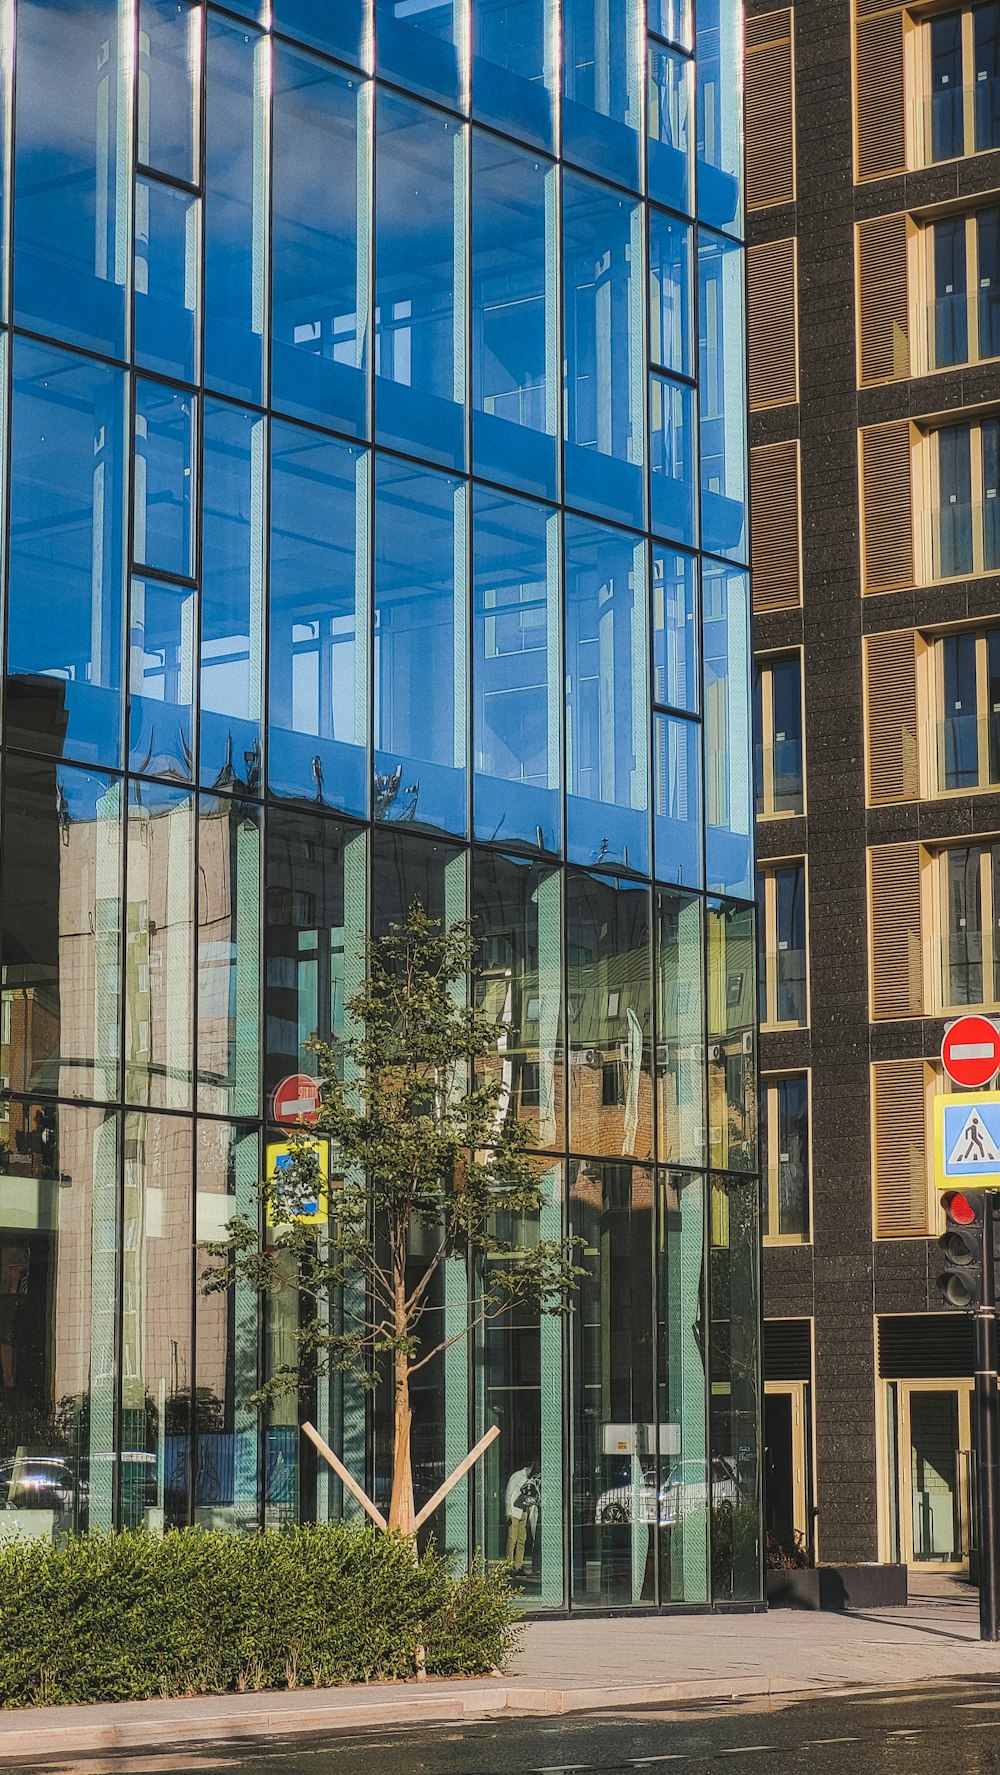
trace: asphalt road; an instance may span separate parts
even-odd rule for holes
[[[1000,1651],[997,1678],[795,1700],[605,1712],[559,1720],[502,1720],[430,1729],[385,1731],[277,1742],[251,1748],[221,1744],[182,1751],[54,1757],[0,1763],[2,1770],[15,1767],[24,1775],[242,1775],[585,1775],[619,1775],[635,1770],[679,1772],[712,1770],[712,1775],[1000,1775]]]

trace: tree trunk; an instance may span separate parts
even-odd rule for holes
[[[411,1538],[415,1535],[415,1513],[412,1474],[411,1447],[411,1413],[409,1389],[409,1357],[405,1349],[395,1351],[393,1380],[394,1404],[392,1487],[387,1527]],[[397,1338],[405,1337],[407,1328],[405,1306],[405,1271],[399,1262],[394,1277],[394,1330]]]

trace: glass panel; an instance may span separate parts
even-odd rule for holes
[[[134,350],[136,362],[142,368],[189,382],[197,380],[198,298],[200,279],[200,200],[161,182],[140,178],[136,180]]]
[[[260,1104],[260,1043],[261,817],[254,805],[227,797],[202,797],[199,805],[198,940],[198,1107],[213,1113],[258,1114]]]
[[[691,387],[654,375],[650,379],[650,451],[652,524],[660,533],[682,542],[696,545],[695,485],[696,475],[695,394]]]
[[[586,1242],[579,1261],[586,1267],[570,1322],[573,1394],[572,1595],[578,1605],[591,1608],[655,1603],[655,1542],[665,1514],[666,1498],[657,1471],[658,1436],[654,1419],[654,1309],[652,1295],[654,1188],[653,1173],[644,1167],[579,1160],[571,1166],[570,1230]]]
[[[647,127],[649,136],[647,177],[649,197],[685,214],[693,211],[693,164],[691,134],[691,102],[693,86],[693,64],[689,59],[652,42],[648,49]]]
[[[653,644],[654,702],[696,714],[700,708],[699,623],[696,558],[654,545],[652,561],[653,583]]]
[[[982,459],[983,531],[983,567],[985,571],[993,571],[1000,567],[1000,420],[982,420],[980,428]]]
[[[366,810],[366,680],[365,659],[367,567],[362,527],[367,504],[367,457],[362,450],[289,425],[276,423],[272,429],[270,634],[270,727],[269,778],[272,790],[363,814]]]
[[[193,1521],[205,1529],[254,1529],[260,1520],[261,1492],[258,1447],[258,1412],[250,1402],[258,1384],[259,1314],[257,1292],[244,1281],[227,1294],[204,1295],[199,1287],[196,1299],[196,1386],[194,1404]],[[200,1244],[225,1238],[226,1223],[240,1214],[253,1224],[257,1216],[260,1155],[258,1133],[245,1125],[200,1121],[196,1130],[196,1239]]]
[[[989,630],[985,636],[986,652],[988,728],[988,779],[991,784],[1000,781],[1000,630]]]
[[[471,9],[472,37],[472,95],[474,115],[542,149],[552,149],[554,141],[554,88],[557,70],[554,50],[550,0],[477,0]]]
[[[192,1125],[187,1119],[154,1115],[126,1114],[122,1277],[121,1526],[155,1533],[190,1521],[192,1365],[191,1349],[193,1200]]]
[[[562,1321],[556,1315],[542,1315],[531,1303],[522,1303],[484,1329],[482,1355],[475,1365],[481,1392],[479,1408],[482,1427],[498,1423],[502,1434],[484,1456],[476,1489],[478,1507],[477,1540],[489,1562],[506,1558],[518,1571],[523,1606],[564,1607],[563,1502],[566,1492],[563,1467]],[[539,1180],[546,1199],[541,1214],[519,1223],[508,1220],[500,1225],[501,1236],[510,1241],[560,1238],[562,1228],[563,1166],[548,1167]]]
[[[310,46],[325,51],[357,67],[369,68],[371,60],[371,40],[370,8],[368,0],[338,0],[338,4],[332,6],[329,0],[273,0],[272,7],[274,30]]]
[[[973,7],[975,95],[975,146],[977,151],[997,148],[1000,144],[1000,5],[993,0],[989,4]]]
[[[566,694],[568,818],[567,847],[571,859],[589,865],[613,862],[644,872],[649,868],[647,626],[644,546],[638,539],[578,518],[567,517],[565,535]]]
[[[966,259],[966,218],[961,216],[948,218],[933,226],[934,329],[934,363],[937,368],[967,362],[969,357],[967,268]]]
[[[127,828],[125,953],[125,1097],[131,1103],[159,1108],[189,1108],[193,1065],[193,986],[194,800],[189,794],[156,783],[130,783]]]
[[[552,498],[556,497],[559,382],[556,331],[555,169],[510,145],[476,131],[473,140],[472,269],[473,389],[473,466],[482,476]]]
[[[563,99],[562,110],[563,152],[569,160],[635,189],[639,187],[639,131],[643,72],[639,64],[640,27],[633,0],[563,0]]]
[[[269,1094],[287,1074],[315,1074],[316,1060],[306,1045],[317,1033],[324,1041],[345,1032],[344,1004],[361,983],[360,933],[365,929],[365,834],[323,814],[276,807],[270,811],[266,836],[265,1009],[265,1089]]]
[[[135,563],[170,574],[192,578],[194,571],[192,508],[194,504],[195,396],[137,377],[136,386],[133,538]]]
[[[751,677],[749,591],[748,574],[706,560],[702,570],[703,627],[706,838],[706,876],[708,888],[749,899],[753,893],[753,820],[750,687]]]
[[[190,779],[193,773],[193,715],[195,660],[197,641],[197,594],[189,588],[151,579],[136,579],[132,581],[129,628],[129,768],[145,774]]]
[[[693,375],[692,339],[693,325],[692,228],[687,224],[650,207],[648,215],[650,268],[650,348],[652,361],[665,369],[687,376]]]
[[[559,872],[485,850],[475,853],[473,873],[473,921],[482,947],[475,973],[475,1002],[505,1026],[498,1037],[497,1052],[485,1068],[490,1079],[501,1087],[500,1113],[517,1115],[530,1126],[532,1147],[561,1147],[565,1140],[564,1096],[566,1071],[562,1029],[561,893]]]
[[[991,209],[979,212],[977,220],[978,316],[979,342],[979,358],[1000,357],[1000,210]]]
[[[701,781],[701,731],[698,723],[654,711],[654,873],[658,881],[689,886],[701,886],[703,879]]]
[[[752,907],[709,902],[707,912],[708,1001],[708,1086],[709,1162],[736,1171],[757,1171],[757,1097],[754,920]]]
[[[274,52],[272,199],[272,403],[288,413],[363,437],[367,430],[366,332],[368,301],[366,218],[359,216],[359,193],[363,187],[366,122],[366,86],[356,78],[337,73],[315,59],[276,42]]]
[[[687,48],[692,47],[692,29],[691,6],[688,0],[649,0],[647,7],[647,26],[649,31]]]
[[[199,183],[198,122],[201,68],[201,7],[188,5],[185,0],[140,0],[138,95],[138,163],[190,183]]]
[[[6,1100],[0,1114],[0,1376],[5,1402],[0,1418],[0,1545],[14,1539],[53,1542],[66,1533],[110,1530],[113,1522],[116,1337],[117,1197],[116,1118],[104,1111]]]
[[[449,466],[464,466],[465,330],[462,202],[465,146],[461,124],[380,89],[377,108],[375,356],[377,433],[379,441]]]
[[[803,1075],[781,1079],[773,1089],[777,1097],[777,1119],[778,1149],[774,1164],[777,1181],[777,1225],[773,1230],[782,1238],[808,1240],[810,1231],[809,1174],[809,1126],[808,1081]]]
[[[767,960],[773,979],[775,998],[773,1017],[779,1023],[806,1024],[805,893],[805,872],[803,863],[798,862],[775,869],[772,873],[775,909],[773,941],[768,937]]]
[[[929,20],[930,59],[931,161],[961,156],[964,152],[964,103],[962,71],[962,13],[951,13]]]
[[[674,1170],[658,1176],[658,1260],[659,1306],[658,1332],[659,1542],[661,1602],[702,1602],[707,1598],[709,1490],[704,1334],[705,1310],[704,1294],[706,1213],[704,1179]]]
[[[3,1000],[17,1033],[11,1052],[10,1089],[39,1091],[64,1097],[113,1098],[117,1096],[120,997],[121,785],[105,776],[7,754],[3,825],[6,866],[3,882]]]
[[[656,1063],[659,1157],[673,1164],[705,1164],[704,932],[701,900],[659,891],[656,896],[658,928],[657,967],[657,1034]]]
[[[907,1390],[910,1439],[909,1459],[911,1495],[912,1557],[915,1562],[958,1562],[962,1557],[959,1463],[959,1399],[956,1389],[912,1389]]]
[[[465,488],[457,480],[381,458],[376,468],[375,565],[375,815],[382,820],[404,820],[459,833],[466,831],[466,688],[467,626],[464,578]]]
[[[703,549],[741,561],[748,560],[747,510],[746,373],[743,251],[739,244],[699,232],[699,289],[700,347],[699,395],[701,479],[701,540]]]
[[[762,1582],[759,1453],[760,1384],[759,1317],[759,1233],[757,1180],[713,1178],[710,1220],[710,1326],[711,1348],[710,1432],[712,1508],[712,1589],[714,1601],[752,1601],[760,1598]]]
[[[259,793],[261,786],[261,728],[263,653],[265,422],[259,415],[208,399],[204,405],[200,691],[200,771],[203,781],[219,787],[242,786]]]
[[[125,355],[131,176],[125,144],[130,134],[128,87],[131,75],[132,9],[121,0],[92,0],[84,7],[53,6],[50,0],[17,0],[17,110],[14,229],[14,311],[21,326],[120,358]]]
[[[803,809],[802,742],[802,705],[800,656],[796,655],[772,661],[769,668],[772,708],[771,794],[774,813],[800,813]]]
[[[473,677],[475,777],[475,835],[481,839],[523,843],[537,849],[559,851],[561,834],[561,726],[563,691],[560,656],[559,517],[553,512],[476,486],[473,506],[474,628]]]
[[[427,97],[440,100],[461,111],[468,107],[467,26],[467,0],[375,0],[376,67],[378,74]]]
[[[983,1004],[984,1000],[981,870],[982,853],[978,847],[949,849],[945,855],[947,907],[947,952],[945,966],[945,1001],[947,1005]]]
[[[6,717],[8,740],[41,751],[63,753],[88,761],[119,765],[121,756],[124,625],[124,380],[121,372],[19,340],[14,353]]]
[[[976,787],[979,783],[979,721],[977,675],[977,637],[973,634],[957,634],[944,637],[940,644],[941,660],[943,712],[943,732],[942,787],[949,790]]]
[[[638,525],[642,524],[643,403],[641,294],[634,282],[642,262],[640,206],[594,182],[566,174],[563,181],[564,257],[564,309],[566,376],[565,494],[568,501],[601,515]]]
[[[937,577],[953,577],[973,571],[973,523],[971,497],[971,429],[969,424],[942,428],[937,432],[939,489],[938,512],[938,544],[935,571]]]
[[[697,86],[697,208],[700,221],[738,235],[742,225],[742,97],[743,9],[738,0],[700,0],[697,12],[696,74]]]
[[[211,14],[208,19],[205,231],[205,380],[209,387],[238,399],[260,402],[263,394],[266,291],[267,120],[270,80],[270,39]]]
[[[570,1051],[570,1146],[574,1151],[604,1156],[649,1157],[652,1139],[651,1078],[651,952],[649,891],[646,887],[571,870],[566,877],[568,1024]]]

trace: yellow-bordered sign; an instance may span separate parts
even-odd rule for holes
[[[296,1150],[286,1142],[268,1144],[266,1148],[266,1177],[277,1184],[276,1195],[281,1204],[283,1222],[289,1218],[302,1223],[325,1224],[328,1219],[329,1153],[326,1141],[311,1141],[307,1144],[317,1155],[320,1184],[318,1192],[311,1194],[305,1192],[292,1178]],[[269,1196],[267,1207],[268,1225],[275,1224],[275,1199]],[[286,1171],[289,1175],[287,1183],[283,1183],[282,1176]],[[294,1210],[289,1217],[288,1209]]]
[[[1000,1091],[963,1091],[934,1097],[934,1174],[936,1187],[941,1190],[967,1189],[1000,1190]]]

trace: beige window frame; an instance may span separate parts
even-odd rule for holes
[[[986,565],[984,513],[986,506],[1000,501],[1000,488],[989,501],[985,489],[982,420],[964,420],[957,416],[952,426],[939,424],[925,430],[920,453],[922,470],[916,489],[918,542],[925,578],[928,583],[944,583],[1000,573],[1000,566]],[[964,428],[968,431],[970,447],[970,500],[972,555],[971,565],[953,573],[942,572],[942,542],[940,488],[940,440],[944,430]],[[992,412],[983,415],[983,419],[995,420],[999,415]]]
[[[771,1030],[809,1027],[809,967],[808,868],[806,856],[797,856],[768,862],[758,869],[759,942],[761,965],[761,1028]],[[780,938],[778,924],[779,900],[777,877],[780,871],[800,867],[802,874],[804,944],[802,952],[801,985],[802,1016],[780,1016],[779,956],[795,953],[788,950],[787,941]]]
[[[761,752],[758,782],[760,801],[757,811],[757,819],[785,819],[798,817],[805,812],[805,748],[804,743],[805,713],[803,649],[799,648],[758,658],[761,723],[760,742]],[[799,673],[798,732],[799,762],[800,790],[797,807],[778,807],[775,764],[776,747],[786,741],[786,735],[776,730],[774,699],[773,668],[791,660],[797,661]]]
[[[767,1225],[769,1230],[779,1226],[780,1173],[783,1160],[780,1142],[780,1086],[792,1079],[803,1082],[805,1086],[806,1120],[806,1146],[803,1183],[806,1229],[804,1233],[786,1233],[770,1230],[763,1235],[764,1246],[796,1246],[812,1244],[812,1122],[811,1077],[809,1071],[786,1071],[779,1074],[766,1074],[761,1078],[762,1096],[761,1112],[766,1134],[767,1167],[762,1180]]]
[[[996,791],[1000,784],[1000,757],[998,757],[998,775],[992,779],[990,773],[990,724],[994,715],[1000,717],[1000,704],[990,706],[989,693],[988,634],[1000,635],[1000,625],[992,625],[964,632],[975,643],[975,710],[970,712],[975,722],[977,774],[975,783],[949,787],[946,782],[945,759],[945,722],[959,712],[956,708],[949,712],[946,705],[945,672],[945,648],[954,635],[936,635],[931,642],[933,698],[928,750],[932,774],[933,794],[940,799],[987,790]]]
[[[980,349],[980,282],[978,241],[979,217],[987,211],[1000,208],[1000,204],[995,201],[967,212],[962,217],[965,227],[965,301],[968,350],[966,357],[938,365],[936,360],[935,329],[935,304],[939,297],[936,288],[934,230],[938,224],[955,218],[947,212],[926,216],[920,220],[916,237],[917,248],[915,288],[919,312],[915,317],[912,313],[913,302],[911,297],[911,332],[919,341],[920,368],[928,373],[944,372],[967,364],[997,361],[1000,353],[984,355]]]
[[[973,17],[977,7],[937,6],[920,20],[916,34],[916,90],[918,102],[915,108],[914,133],[917,164],[922,167],[953,164],[955,160],[997,151],[992,149],[977,149],[975,145],[975,49]],[[961,155],[935,160],[931,158],[932,136],[930,24],[932,16],[949,16],[961,13],[962,29],[963,148]]]
[[[939,1011],[958,1015],[969,1009],[993,1010],[1000,1006],[1000,994],[996,990],[1000,965],[1000,929],[994,911],[1000,908],[1000,839],[978,838],[974,843],[942,847],[935,855],[933,923],[936,957],[934,972]],[[978,854],[979,932],[966,923],[965,928],[973,941],[971,958],[963,963],[959,952],[952,960],[952,942],[960,949],[961,932],[950,932],[949,861],[959,850]],[[979,973],[982,989],[981,996],[952,996],[950,988],[954,969],[967,968],[966,988],[974,981],[973,969]]]

